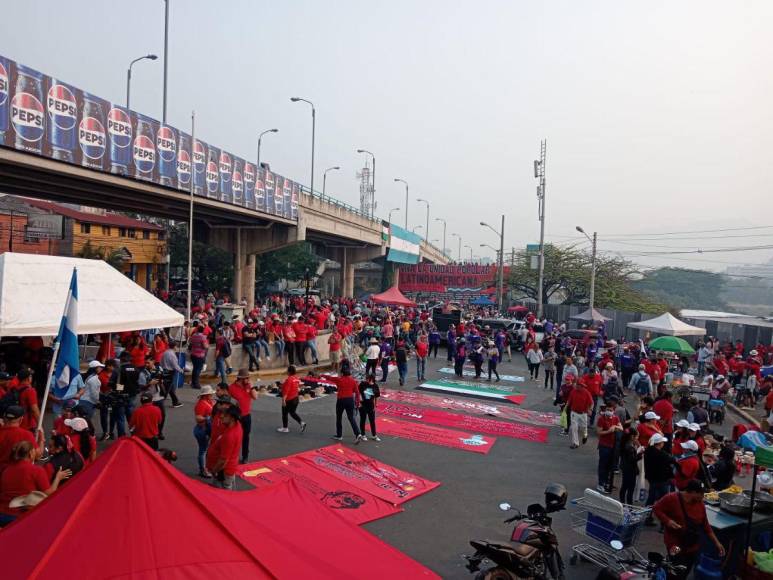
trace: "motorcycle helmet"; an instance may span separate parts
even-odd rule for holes
[[[563,510],[567,502],[568,493],[565,486],[559,483],[549,483],[545,490],[545,505],[547,513]]]

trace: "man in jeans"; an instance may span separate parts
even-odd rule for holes
[[[402,387],[405,383],[408,367],[407,358],[408,360],[408,351],[404,339],[398,339],[395,351],[395,359],[399,376],[399,383]]]
[[[177,342],[173,339],[169,339],[169,348],[165,350],[161,358],[160,364],[163,374],[163,380],[165,396],[171,397],[173,407],[178,408],[182,406],[176,394],[177,386],[177,372],[180,376],[184,376],[184,370],[179,364],[178,359],[178,355],[175,349]]]
[[[570,417],[571,449],[575,449],[579,447],[579,433],[582,428],[583,435],[582,440],[583,444],[587,443],[588,434],[588,416],[593,406],[593,400],[590,394],[579,381],[570,392],[567,401],[568,410]]]
[[[598,483],[597,490],[602,493],[611,493],[612,473],[614,465],[616,438],[617,432],[622,432],[622,426],[614,411],[606,405],[602,404],[598,421],[596,426],[596,430],[598,435]]]
[[[420,334],[415,347],[417,368],[417,377],[418,381],[425,381],[425,376],[426,364],[429,353],[429,345],[427,336],[424,334]]]
[[[207,338],[203,332],[203,327],[198,324],[193,334],[189,340],[189,346],[190,356],[193,368],[192,370],[191,387],[195,389],[200,389],[200,376],[203,369],[209,345]]]
[[[239,421],[242,428],[241,449],[242,447],[240,464],[248,462],[251,425],[251,409],[252,403],[258,396],[258,391],[257,387],[253,387],[250,382],[250,377],[248,369],[242,368],[238,372],[236,381],[228,387],[228,391],[230,395],[237,403],[239,411]]]

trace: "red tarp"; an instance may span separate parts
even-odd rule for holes
[[[499,405],[467,398],[458,398],[434,395],[411,391],[402,391],[390,390],[381,392],[381,399],[397,403],[405,403],[471,413],[477,415],[491,416],[500,419],[507,419],[547,427],[559,425],[560,416],[556,413],[544,412],[522,409],[508,405]]]
[[[503,436],[545,443],[549,432],[546,428],[501,421],[449,412],[395,403],[383,402],[378,405],[378,414],[387,416],[421,420],[443,426],[466,430],[476,433],[484,433],[499,436]]]
[[[378,432],[383,435],[390,435],[411,440],[468,451],[487,455],[496,441],[496,437],[477,435],[430,425],[397,419],[379,417],[377,420]]]
[[[0,532],[0,553],[14,556],[3,558],[2,578],[8,580],[33,578],[59,580],[70,571],[82,578],[130,578],[134,580],[155,580],[208,579],[213,577],[248,578],[361,578],[364,569],[370,578],[438,578],[434,573],[372,535],[319,505],[318,501],[291,481],[265,489],[241,492],[218,490],[182,475],[136,438],[125,438],[118,441],[92,464],[39,506]]]
[[[394,286],[382,293],[371,295],[370,300],[378,304],[384,304],[409,307],[415,307],[416,303],[405,297],[400,291],[397,286]]]
[[[301,453],[294,455],[321,471],[344,481],[362,490],[393,504],[398,505],[415,498],[439,486],[439,483],[422,478],[414,474],[406,472],[340,445],[334,445]]]
[[[309,492],[319,500],[321,504],[334,511],[356,525],[361,524],[399,513],[402,509],[334,476],[328,474],[314,467],[307,462],[295,456],[261,461],[239,466],[241,475],[246,481],[260,489],[292,480],[301,488]]]
[[[515,306],[511,306],[508,308],[508,312],[527,312],[529,311],[528,307],[521,305],[517,305]]]

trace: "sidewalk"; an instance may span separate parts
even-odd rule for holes
[[[274,368],[257,371],[250,371],[250,379],[259,382],[261,381],[272,382],[286,376],[286,372],[287,366]],[[306,374],[310,371],[319,372],[325,371],[331,369],[331,363],[328,361],[320,361],[320,364],[315,365],[295,366],[299,376]],[[212,375],[212,369],[208,368],[200,377],[200,384],[216,385],[219,381],[219,376]],[[238,369],[234,368],[232,373],[228,374],[227,377],[229,383],[235,381]],[[190,387],[191,372],[185,372],[184,386]]]

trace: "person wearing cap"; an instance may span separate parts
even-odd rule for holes
[[[671,451],[674,456],[680,456],[683,452],[681,444],[691,438],[688,432],[688,428],[690,424],[685,418],[676,422],[676,429],[673,436]]]
[[[258,388],[253,386],[250,381],[250,375],[247,368],[242,368],[238,370],[236,381],[229,386],[228,391],[230,396],[237,402],[240,414],[240,422],[242,429],[241,442],[242,440],[241,463],[247,463],[249,455],[249,448],[252,418],[251,415],[252,402],[258,398]]]
[[[369,340],[369,345],[365,353],[366,357],[366,361],[365,374],[375,374],[380,354],[380,348],[377,339],[374,337]]]
[[[154,450],[158,451],[158,444],[159,426],[162,420],[161,410],[152,403],[152,394],[149,392],[143,392],[140,398],[141,405],[132,414],[129,424],[132,435],[140,439],[150,446]]]
[[[670,451],[671,442],[673,439],[673,433],[674,429],[673,425],[674,409],[672,402],[672,396],[669,390],[665,390],[656,398],[652,409],[660,418],[658,421],[661,431],[670,441],[666,444],[666,449]]]
[[[163,432],[165,427],[166,413],[164,403],[164,397],[162,387],[162,377],[160,371],[157,370],[153,358],[150,357],[146,359],[144,368],[140,370],[138,378],[138,384],[141,389],[152,394],[152,403],[159,408],[162,417],[159,427],[159,432],[158,437],[160,441],[166,439]]]
[[[661,433],[654,433],[647,442],[647,446],[644,452],[644,470],[645,478],[648,484],[648,493],[645,505],[650,506],[670,491],[670,483],[673,477],[674,459],[664,448],[667,439]],[[648,518],[648,522],[652,522],[651,514]]]
[[[206,457],[206,468],[214,477],[214,486],[225,489],[233,489],[236,472],[238,468],[240,451],[243,447],[242,440],[242,427],[239,407],[234,405],[228,405],[221,411],[220,416],[222,426],[218,431],[217,436],[212,438]]]
[[[597,469],[598,483],[597,490],[602,493],[610,493],[612,485],[612,475],[614,463],[616,446],[616,435],[623,432],[623,428],[618,418],[610,408],[606,404],[602,404],[599,418],[596,426],[596,430],[598,437],[598,465]]]
[[[688,439],[694,441],[698,446],[698,456],[702,457],[704,451],[706,446],[705,440],[701,431],[701,426],[696,423],[690,423],[687,429]]]
[[[676,458],[676,466],[674,478],[674,482],[677,489],[683,490],[689,481],[701,477],[702,479],[701,467],[698,444],[692,439],[682,443],[683,454]]]
[[[211,422],[214,404],[212,399],[216,391],[209,385],[204,385],[197,396],[197,402],[194,408],[195,425],[193,429],[193,434],[198,446],[198,452],[197,457],[200,477],[209,478],[213,475],[205,468],[205,459],[212,429]]]
[[[21,425],[24,415],[24,411],[22,407],[17,405],[12,405],[7,408],[4,414],[4,421],[2,426],[0,426],[0,473],[11,460],[12,449],[19,442],[25,441],[29,442],[36,450],[36,460],[42,453],[44,444],[42,431],[37,431],[38,440],[31,430],[22,428]]]
[[[99,360],[93,360],[89,362],[87,374],[84,383],[84,388],[79,391],[75,396],[78,402],[78,406],[85,417],[91,418],[95,411],[99,402],[99,398],[101,387],[101,383],[99,378],[99,374],[105,365]]]
[[[69,428],[71,432],[69,436],[75,449],[81,454],[86,464],[93,462],[96,458],[97,454],[97,448],[94,428],[90,420],[82,416],[77,416],[79,412],[77,407],[75,411],[76,416],[69,419],[65,419],[64,423]]]
[[[654,395],[653,381],[647,371],[645,364],[640,364],[637,371],[630,380],[628,388],[636,393],[639,397],[650,396]]]
[[[662,431],[658,422],[661,417],[652,411],[647,411],[640,419],[637,429],[639,437],[639,444],[643,447],[647,446],[652,436],[656,433],[663,435]]]
[[[37,453],[35,445],[27,441],[21,441],[14,445],[11,451],[10,461],[0,475],[0,528],[12,522],[22,513],[20,509],[10,505],[16,497],[25,496],[36,491],[49,495],[55,492],[61,483],[72,475],[69,470],[61,469],[55,473],[53,481],[51,483],[44,468],[34,464]]]
[[[69,399],[62,404],[62,413],[54,419],[52,433],[54,434],[69,435],[73,433],[72,429],[65,424],[66,420],[75,417],[75,410],[78,404],[77,400]]]
[[[292,417],[300,426],[301,433],[305,432],[307,425],[300,417],[297,412],[301,382],[296,373],[296,368],[291,364],[287,370],[288,376],[282,384],[280,390],[282,402],[282,427],[276,429],[282,433],[289,433],[289,417]]]
[[[713,543],[720,558],[725,556],[725,549],[716,536],[708,520],[705,507],[703,502],[705,490],[704,483],[695,478],[685,483],[683,489],[668,494],[654,504],[653,511],[664,526],[664,542],[668,552],[671,556],[671,564],[685,566],[685,573],[676,578],[687,578],[691,571],[700,551],[702,537],[705,536]]]

